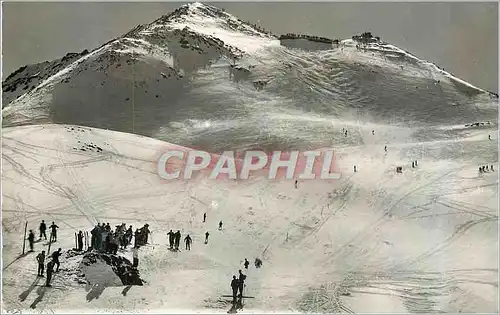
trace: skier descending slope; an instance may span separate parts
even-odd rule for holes
[[[38,276],[43,277],[44,268],[45,256],[45,251],[43,251],[36,256],[36,257],[38,264]]]

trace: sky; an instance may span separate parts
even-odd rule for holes
[[[455,75],[479,87],[498,93],[498,2],[454,2],[417,3],[375,2],[363,3],[319,2],[315,3],[295,2],[258,3],[254,2],[212,2],[211,4],[222,8],[243,20],[250,21],[278,34],[292,32],[344,39],[361,32],[368,31],[386,41],[410,52],[421,58],[434,63]],[[91,50],[141,24],[149,23],[161,16],[170,12],[185,2],[107,2],[64,2],[54,3],[32,2],[3,2],[2,30],[3,34],[3,77],[24,65],[59,58],[69,52],[79,52],[85,49]]]

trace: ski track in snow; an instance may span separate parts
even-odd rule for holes
[[[369,161],[361,158],[370,147],[344,148],[342,154],[343,180],[336,182],[300,182],[297,191],[292,184],[257,180],[254,184],[201,180],[185,183],[181,181],[162,184],[154,173],[154,152],[166,146],[161,141],[99,129],[57,125],[6,128],[3,140],[4,169],[3,173],[4,189],[3,221],[4,231],[4,288],[5,304],[10,308],[27,308],[37,296],[30,294],[23,303],[16,298],[34,279],[36,265],[32,253],[16,260],[21,244],[19,237],[26,219],[34,230],[41,219],[57,221],[61,227],[59,241],[53,247],[73,248],[73,233],[80,229],[90,230],[96,221],[137,225],[147,222],[152,226],[154,244],[141,249],[140,273],[147,283],[144,287],[132,287],[124,298],[119,287],[107,287],[99,298],[81,305],[87,293],[79,284],[64,276],[66,270],[56,274],[53,289],[47,290],[37,308],[67,310],[79,304],[83,310],[100,309],[138,309],[157,310],[210,309],[220,296],[228,293],[228,279],[240,268],[242,259],[264,258],[262,269],[248,269],[247,293],[256,297],[245,302],[245,308],[251,311],[293,310],[298,311],[363,312],[374,309],[401,311],[423,310],[436,311],[466,310],[471,311],[489,311],[497,304],[497,269],[494,258],[498,215],[495,204],[498,185],[496,173],[477,174],[476,166],[421,158],[417,169],[406,168],[405,173],[395,176],[393,166],[403,162],[397,153],[406,149],[395,144],[387,155],[377,154]],[[166,231],[179,229],[194,238],[192,251],[168,252]],[[82,140],[96,144],[104,139],[114,151],[84,152],[72,148]],[[481,142],[487,151],[495,148],[485,135],[471,142]],[[457,141],[427,144],[436,148],[467,144]],[[483,300],[480,304],[462,300],[467,294]],[[208,246],[203,244],[204,233],[207,229],[211,233]],[[462,249],[474,246],[474,256],[464,254]],[[225,222],[223,232],[217,231],[218,220]],[[357,161],[360,171],[354,174],[350,168]],[[201,223],[203,212],[207,212],[207,223]],[[48,246],[36,243],[36,250]],[[451,295],[462,302],[451,301]],[[26,276],[16,277],[21,270]],[[69,262],[63,259],[62,266]]]

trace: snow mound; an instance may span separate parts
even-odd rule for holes
[[[116,255],[93,252],[89,252],[84,255],[80,264],[80,269],[89,283],[107,287],[112,286],[143,285],[143,283],[139,276],[137,269],[132,267],[132,265],[129,260],[122,256]]]

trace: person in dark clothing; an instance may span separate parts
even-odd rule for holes
[[[233,278],[231,282],[232,294],[234,301],[237,297],[237,296],[239,285],[238,280],[235,275]]]
[[[41,223],[40,222],[39,231],[40,231],[39,236],[40,241],[42,237],[43,235],[44,237],[44,239],[47,240],[46,232],[46,228],[47,228],[45,223],[43,219]]]
[[[170,249],[173,249],[175,241],[175,234],[171,229],[167,234],[169,238],[169,245]]]
[[[60,271],[59,270],[60,264],[59,257],[60,257],[62,253],[61,252],[62,249],[60,247],[57,251],[53,252],[51,256],[52,258],[53,264],[57,265],[56,272]]]
[[[189,233],[185,238],[184,240],[186,245],[186,250],[190,250],[190,248],[192,241],[191,236],[190,238]]]
[[[179,229],[175,234],[175,249],[178,250],[179,248],[181,238],[181,234]]]
[[[479,172],[482,172],[482,168],[480,166],[479,168]]]
[[[204,212],[203,219],[203,223],[205,223],[206,222],[206,218],[207,214],[205,213]]]
[[[27,239],[28,239],[30,248],[30,252],[33,252],[34,248],[34,245],[35,235],[32,230],[30,230],[29,235]]]
[[[256,268],[260,268],[262,265],[262,260],[258,258],[256,258],[255,261],[255,266]]]
[[[385,146],[384,149],[385,152],[387,152],[387,146]]]
[[[490,168],[492,172],[493,171],[494,171],[493,165],[492,164]]]
[[[142,229],[142,241],[143,245],[146,245],[148,242],[148,237],[151,232],[149,229],[149,224],[145,224],[143,228]]]
[[[221,220],[219,223],[219,228],[217,229],[222,230],[223,223]]]
[[[97,249],[97,236],[98,226],[95,226],[91,231],[91,248],[93,249]]]
[[[47,274],[46,283],[46,287],[51,287],[50,282],[51,282],[54,265],[54,262],[52,260],[47,263]]]
[[[416,167],[415,166],[414,163],[416,162],[412,161],[412,168]]]
[[[134,247],[135,247],[139,246],[140,242],[140,231],[141,230],[137,229],[136,230],[134,233]]]
[[[295,180],[295,187],[297,190],[298,186],[298,180]]]
[[[105,253],[109,253],[111,249],[111,237],[110,233],[108,233],[105,239],[104,245],[104,249]]]
[[[56,242],[57,240],[57,228],[59,228],[53,221],[51,227],[50,225],[51,231],[50,238],[50,242]]]
[[[239,295],[240,297],[243,296],[244,281],[245,281],[246,277],[247,276],[243,274],[241,270],[239,270],[238,287],[240,293]]]
[[[415,161],[415,167],[419,166],[418,165],[418,163],[416,159]]]
[[[78,251],[82,251],[83,249],[83,232],[80,230],[77,237],[78,245]]]
[[[205,244],[208,244],[209,233],[208,230],[205,234]]]
[[[36,257],[38,264],[38,276],[43,277],[44,268],[45,264],[45,251],[43,251],[36,256]]]
[[[249,264],[250,264],[248,260],[245,258],[244,263],[245,270],[246,269],[248,269]]]

